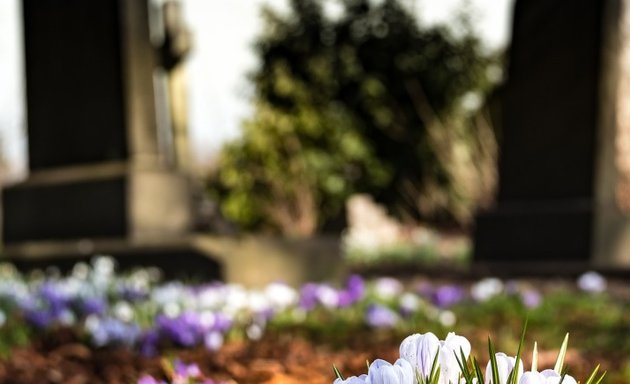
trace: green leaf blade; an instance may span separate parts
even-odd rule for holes
[[[554,367],[554,371],[560,375],[562,374],[562,369],[563,367],[568,345],[569,334],[568,332],[565,336],[564,340],[560,349],[556,363]]]
[[[496,353],[493,344],[490,338],[491,337],[488,337],[488,341],[489,357],[491,366],[492,380],[492,384],[498,384],[500,383],[499,379],[498,364],[497,366]]]

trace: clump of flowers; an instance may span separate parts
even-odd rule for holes
[[[346,378],[334,367],[337,377],[332,384],[498,384],[577,384],[576,379],[566,373],[563,368],[568,342],[568,333],[565,338],[553,369],[538,370],[537,348],[535,343],[532,358],[532,365],[528,371],[524,371],[524,366],[520,357],[525,333],[524,329],[516,356],[509,356],[501,352],[495,352],[492,342],[488,340],[489,361],[484,372],[480,367],[476,358],[471,356],[471,344],[466,338],[450,332],[444,340],[439,340],[437,336],[430,332],[423,334],[413,334],[404,339],[400,346],[400,358],[393,364],[378,358],[368,366],[368,374]],[[583,384],[600,384],[606,372],[600,374],[598,365]]]
[[[219,384],[219,383],[203,375],[203,374],[197,364],[187,364],[179,360],[176,360],[171,363],[167,361],[163,361],[163,366],[169,377],[169,381],[159,380],[149,375],[142,376],[137,382],[137,384]]]
[[[22,329],[25,338],[68,327],[93,347],[124,346],[154,356],[170,348],[191,348],[201,346],[212,352],[220,350],[224,343],[236,339],[260,340],[267,331],[284,327],[307,327],[326,332],[325,321],[342,323],[355,328],[364,327],[384,331],[390,330],[403,331],[421,321],[427,321],[449,328],[454,326],[470,306],[488,305],[491,310],[483,312],[491,316],[493,310],[512,310],[508,307],[515,303],[517,310],[535,310],[542,307],[543,312],[553,295],[525,282],[485,278],[473,284],[434,283],[431,279],[406,283],[391,277],[365,279],[357,275],[349,276],[344,284],[310,282],[296,288],[282,282],[274,282],[261,289],[249,288],[234,283],[212,282],[197,284],[179,281],[163,281],[160,271],[155,268],[146,268],[124,273],[117,272],[114,258],[96,255],[89,263],[77,263],[69,274],[65,275],[51,267],[46,270],[23,274],[10,264],[0,263],[0,331],[9,331],[14,328]],[[605,277],[590,271],[581,276],[571,288],[583,290],[582,298],[607,298],[607,283]],[[6,336],[6,344],[9,348],[20,341],[12,336]],[[4,342],[0,333],[0,350]]]

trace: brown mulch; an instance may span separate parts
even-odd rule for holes
[[[197,363],[207,377],[226,383],[258,384],[271,383],[283,384],[302,383],[332,383],[335,377],[332,368],[334,363],[343,373],[356,374],[366,372],[366,361],[372,361],[378,357],[394,361],[398,356],[398,346],[393,344],[380,347],[361,345],[339,349],[329,346],[311,343],[300,337],[282,336],[271,336],[257,342],[230,342],[218,352],[213,353],[200,348],[189,350],[175,350],[165,353],[164,357],[175,356],[188,363]],[[55,340],[39,340],[27,347],[16,348],[9,356],[0,361],[0,383],[39,383],[89,384],[106,383],[136,383],[141,374],[150,374],[157,378],[165,378],[162,357],[148,358],[123,348],[91,349],[70,334],[55,335]]]
[[[398,358],[398,346],[400,341],[379,337],[378,333],[361,335],[350,345],[338,348],[326,343],[313,343],[302,337],[287,335],[270,335],[257,342],[230,342],[218,352],[213,353],[200,348],[189,350],[175,350],[165,353],[164,357],[175,356],[188,363],[197,363],[203,372],[209,377],[227,384],[296,384],[300,383],[331,384],[335,378],[332,368],[333,364],[347,376],[366,373],[366,362],[379,358],[392,362]],[[51,383],[80,384],[116,383],[135,384],[141,375],[150,374],[157,378],[166,378],[161,357],[148,358],[123,348],[95,349],[88,348],[70,333],[56,333],[53,339],[41,339],[29,346],[15,349],[10,355],[0,361],[0,383],[41,384]],[[575,372],[576,367],[592,368],[592,363],[575,351],[570,349],[567,359],[575,376],[580,378],[588,372]],[[552,366],[558,351],[540,351],[540,366]],[[525,356],[525,365],[530,365]]]

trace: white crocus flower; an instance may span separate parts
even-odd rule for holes
[[[365,384],[367,379],[367,375],[363,374],[363,375],[356,377],[358,376],[352,376],[345,379],[338,378],[332,383],[335,384]]]
[[[447,336],[445,340],[440,342],[441,346],[439,361],[441,371],[440,384],[458,383],[461,375],[461,370],[458,361],[461,357],[462,351],[464,355],[464,365],[467,360],[471,351],[471,344],[465,337],[457,335],[451,331]]]
[[[366,382],[370,384],[412,384],[416,383],[413,367],[409,362],[403,359],[398,359],[393,365],[388,362],[381,359],[378,359],[370,364],[368,371],[368,376]]]
[[[516,362],[516,358],[508,356],[504,353],[500,352],[495,354],[498,372],[499,379],[499,383],[492,383],[492,367],[489,361],[486,369],[485,384],[507,384],[508,377],[513,370]],[[517,383],[523,374],[523,363],[519,359],[519,365],[517,375]]]
[[[476,300],[480,302],[486,301],[498,295],[503,292],[504,286],[502,281],[497,278],[485,278],[475,284],[471,288],[471,296]]]
[[[87,280],[89,276],[90,272],[90,268],[87,263],[83,262],[79,262],[73,267],[72,274],[73,277],[82,280]]]
[[[546,384],[559,384],[561,380],[562,380],[562,384],[577,384],[576,380],[570,375],[565,375],[563,379],[562,376],[552,369],[548,369],[541,372],[541,373],[546,379]]]
[[[109,256],[101,255],[96,255],[93,261],[93,273],[98,275],[109,276],[113,274],[115,270],[116,262],[113,257]]]
[[[537,372],[531,371],[524,373],[518,382],[518,384],[559,384],[562,379],[562,384],[577,384],[576,380],[570,375],[565,375],[563,380],[561,375],[551,369],[548,369],[541,372]]]
[[[269,299],[261,292],[257,291],[250,291],[247,296],[247,308],[251,311],[255,312],[255,313],[264,311],[270,307]]]
[[[383,277],[375,281],[373,289],[376,296],[384,300],[389,300],[394,298],[400,295],[403,290],[403,286],[401,282],[396,279],[388,277]]]
[[[199,313],[199,322],[205,330],[206,329],[211,329],[216,323],[216,316],[212,311],[208,310],[204,310]]]
[[[200,309],[216,309],[222,304],[223,300],[223,295],[226,293],[222,290],[211,288],[205,288],[198,294],[197,299],[197,303]]]
[[[411,363],[415,370],[421,377],[426,378],[430,376],[433,363],[437,354],[438,358],[438,366],[440,370],[439,384],[450,384],[459,383],[461,371],[458,360],[462,351],[467,361],[471,351],[471,346],[469,341],[465,337],[459,336],[452,332],[448,334],[445,340],[441,341],[431,332],[424,334],[417,334],[409,336],[401,343],[400,350],[400,357]]]
[[[113,307],[113,313],[115,317],[124,322],[131,322],[134,318],[134,311],[132,306],[128,302],[124,301],[118,301]]]
[[[318,299],[321,304],[327,308],[334,308],[338,306],[339,300],[339,296],[336,289],[326,284],[322,284],[318,286],[316,294]]]
[[[61,312],[58,316],[58,321],[62,324],[66,326],[71,326],[75,324],[76,322],[76,317],[73,312],[67,309]]]
[[[430,376],[433,363],[436,356],[440,350],[440,340],[433,333],[429,332],[424,334],[417,334],[411,335],[404,339],[400,346],[400,357],[410,363],[416,373],[417,372],[423,378]]]
[[[277,282],[269,284],[266,288],[264,292],[270,303],[277,309],[284,309],[298,302],[299,296],[298,292],[293,288],[286,284]]]
[[[160,306],[163,306],[171,302],[179,302],[184,294],[184,288],[182,284],[176,283],[169,283],[164,285],[159,286],[153,289],[151,293],[151,299]]]
[[[420,308],[421,304],[420,298],[416,295],[409,292],[405,292],[400,296],[399,301],[399,305],[402,311],[409,313],[413,313],[417,312]]]
[[[171,302],[165,303],[163,306],[163,312],[166,316],[171,318],[175,318],[181,314],[182,310],[178,302],[173,301]]]
[[[546,378],[539,372],[529,371],[524,373],[520,380],[518,384],[546,384]]]
[[[242,310],[247,309],[249,302],[248,297],[248,293],[242,286],[232,285],[228,291],[225,300],[225,306],[224,310],[230,314],[235,314]]]
[[[594,271],[590,271],[583,274],[579,277],[577,281],[578,287],[582,290],[586,292],[595,293],[600,293],[606,290],[607,286],[607,282],[605,278],[600,274]]]
[[[440,312],[438,316],[438,320],[442,325],[446,327],[450,327],[454,326],[457,320],[455,313],[449,310],[440,311]]]

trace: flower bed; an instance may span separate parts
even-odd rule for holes
[[[540,340],[542,361],[559,344],[566,330],[572,331],[575,349],[569,350],[567,362],[579,365],[592,358],[599,358],[609,373],[609,383],[624,382],[624,358],[630,349],[621,336],[625,334],[628,317],[626,296],[608,293],[605,280],[597,274],[583,275],[578,282],[543,283],[534,281],[503,281],[493,278],[461,284],[424,279],[401,281],[389,278],[367,280],[351,275],[342,287],[323,283],[310,283],[296,289],[280,282],[256,290],[223,283],[188,284],[178,281],[162,282],[156,269],[144,269],[122,275],[116,274],[114,261],[101,257],[88,264],[78,264],[69,276],[61,276],[53,271],[24,276],[8,265],[0,267],[0,349],[5,357],[0,366],[0,382],[8,382],[5,375],[28,375],[28,370],[20,368],[20,358],[35,360],[42,357],[41,370],[51,370],[47,355],[58,355],[61,367],[69,361],[105,375],[112,361],[124,372],[117,375],[128,382],[150,372],[160,381],[168,376],[160,356],[179,356],[189,363],[196,362],[206,377],[228,382],[264,382],[279,377],[293,377],[295,366],[307,370],[304,357],[322,357],[309,374],[312,382],[332,382],[331,366],[334,362],[351,374],[360,374],[366,360],[393,359],[398,341],[408,334],[431,330],[442,336],[452,329],[468,336],[474,348],[482,347],[488,334],[493,336],[502,350],[514,350],[523,319],[529,317],[528,341]],[[585,377],[587,367],[577,366],[576,377]],[[253,365],[259,367],[249,376],[241,367]],[[289,357],[295,354],[303,354],[296,360]]]

